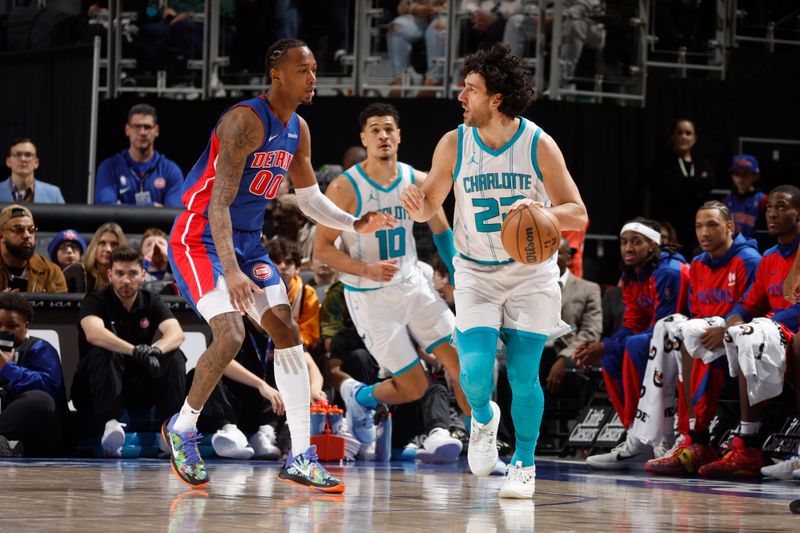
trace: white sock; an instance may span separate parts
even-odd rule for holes
[[[179,433],[186,433],[192,431],[196,431],[196,426],[199,415],[201,413],[202,407],[198,410],[193,409],[188,403],[188,399],[186,399],[181,409],[179,415],[174,424],[173,430]]]
[[[749,422],[741,421],[739,429],[740,435],[756,435],[759,431],[761,426],[761,422]]]
[[[290,348],[276,349],[274,370],[277,387],[283,399],[292,442],[292,455],[296,457],[306,451],[310,445],[310,385],[304,350],[302,344]]]
[[[694,418],[690,418],[689,421],[689,428],[690,430],[694,430],[695,428],[696,419]]]

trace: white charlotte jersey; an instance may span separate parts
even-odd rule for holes
[[[374,233],[366,234],[345,231],[341,233],[342,249],[352,257],[366,263],[373,263],[383,260],[397,260],[398,271],[390,282],[377,282],[367,278],[344,273],[340,276],[346,287],[352,290],[370,290],[392,285],[401,282],[410,276],[417,261],[416,246],[413,234],[413,226],[414,222],[400,202],[401,193],[409,185],[414,183],[414,168],[398,161],[396,181],[387,187],[382,187],[367,176],[359,163],[344,172],[355,190],[357,201],[356,219],[368,211],[381,211],[396,217],[399,223],[395,228],[380,230]]]
[[[493,150],[484,144],[479,137],[477,128],[460,125],[458,129],[458,153],[454,177],[455,204],[454,223],[454,244],[461,257],[477,263],[491,265],[508,263],[513,261],[502,246],[501,225],[512,204],[517,200],[526,197],[550,207],[551,203],[546,193],[536,157],[536,149],[542,129],[532,122],[520,117],[520,125],[516,134],[501,148]]]

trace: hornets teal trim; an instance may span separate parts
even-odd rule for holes
[[[355,166],[357,170],[363,178],[373,186],[378,189],[384,192],[389,192],[393,190],[402,180],[400,164],[398,162],[397,171],[397,176],[395,180],[388,188],[380,185],[373,181],[363,170],[359,162]]]
[[[505,261],[485,261],[472,258],[462,253],[458,253],[459,257],[477,264],[489,266],[501,265],[508,264],[514,262],[513,258]]]
[[[382,288],[383,287],[375,287],[365,288],[353,287],[349,285],[345,284],[344,285],[345,290],[356,292],[364,292],[378,290]]]
[[[519,138],[525,129],[526,118],[521,117],[517,117],[521,120],[517,131],[515,134],[507,143],[497,150],[493,150],[484,144],[479,135],[477,128],[473,128],[473,134],[477,144],[486,152],[495,157],[501,154],[513,145],[515,141]]]
[[[393,376],[399,376],[410,370],[420,363],[419,357],[413,361],[413,362],[397,371],[398,372],[393,372],[389,371],[389,373]]]
[[[539,180],[543,182],[543,177],[538,164],[537,154],[537,150],[538,142],[542,129],[538,128],[534,135],[531,145],[531,160],[535,171]]]
[[[536,340],[545,341],[547,340],[547,336],[543,334],[507,328],[501,328],[501,331],[506,335],[516,335],[522,337],[530,338]]]
[[[462,159],[463,129],[464,127],[463,123],[457,127],[458,137],[458,143],[457,158],[453,178],[454,182],[456,180],[459,173]]]
[[[461,335],[467,335],[471,333],[478,332],[485,332],[495,334],[499,334],[498,330],[487,326],[479,326],[477,327],[471,328],[465,331],[461,331],[456,328],[456,332]]]
[[[344,175],[350,182],[353,188],[357,198],[357,207],[356,211],[354,215],[355,219],[361,217],[362,201],[359,189],[356,183],[354,178],[347,172],[345,172]]]
[[[449,342],[451,338],[451,334],[446,336],[434,342],[427,347],[425,348],[425,352],[429,354],[433,351],[436,347],[445,342]]]

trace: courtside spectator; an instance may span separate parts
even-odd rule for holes
[[[144,289],[160,293],[167,287],[171,285],[174,279],[168,259],[167,247],[168,246],[166,233],[157,228],[148,228],[142,235],[140,250],[144,259],[144,267],[146,272]]]
[[[695,147],[698,138],[694,122],[685,118],[680,118],[674,122],[670,138],[671,144],[669,149],[662,157],[652,175],[647,178],[646,182],[652,183],[652,197],[650,198],[653,214],[656,218],[670,221],[675,227],[680,241],[693,249],[694,237],[694,217],[697,210],[707,199],[715,183],[715,177],[710,163],[696,152]]]
[[[67,406],[60,358],[54,347],[45,340],[27,336],[32,321],[33,311],[31,305],[23,296],[12,293],[0,293],[0,457],[12,455],[8,445],[9,440],[21,441],[26,456],[58,456],[61,448],[61,437]],[[13,452],[20,452],[19,448],[15,448]]]
[[[575,367],[573,356],[577,347],[585,341],[594,342],[601,338],[603,323],[600,287],[595,283],[577,277],[571,272],[570,265],[575,252],[566,238],[562,238],[557,257],[557,262],[561,275],[559,283],[562,292],[561,311],[562,320],[574,326],[575,330],[556,339],[551,346],[546,345],[543,355],[541,375],[547,375],[544,389],[549,394],[555,394],[559,392],[567,374],[566,369]]]
[[[130,109],[125,127],[125,133],[129,140],[130,147],[104,160],[99,166],[94,200],[96,204],[116,205],[116,204],[165,207],[181,207],[181,193],[184,179],[184,175],[178,166],[155,149],[154,144],[160,132],[155,108],[146,104],[137,104]]]
[[[127,244],[127,239],[121,227],[117,223],[110,222],[102,225],[98,228],[89,244],[81,261],[67,267],[64,272],[69,293],[81,293],[98,291],[108,286],[108,271],[113,250],[122,245]]]
[[[16,290],[30,292],[67,293],[67,287],[63,273],[59,267],[41,255],[35,252],[36,228],[32,214],[26,207],[14,204],[0,210],[0,290]]]
[[[86,250],[86,244],[84,240],[77,231],[70,229],[66,229],[56,234],[52,239],[48,246],[48,253],[52,262],[56,264],[63,270],[72,264],[79,262]]]
[[[736,232],[748,237],[752,236],[764,212],[767,199],[767,195],[758,189],[756,185],[760,177],[760,167],[757,159],[753,155],[740,154],[733,157],[729,171],[734,187],[733,192],[725,198],[724,202],[731,212]]]
[[[79,344],[79,362],[72,387],[72,399],[77,409],[91,419],[105,423],[101,444],[105,456],[120,457],[125,435],[120,419],[127,408],[150,409],[154,404],[159,421],[165,419],[182,406],[186,390],[186,358],[179,348],[185,337],[180,325],[158,295],[141,289],[144,278],[143,260],[138,250],[126,244],[113,251],[108,276],[111,284],[100,292],[86,294],[80,309]],[[161,337],[155,342],[157,333]]]
[[[39,166],[38,149],[30,138],[21,138],[12,142],[6,162],[7,167],[12,171],[8,179],[0,183],[0,202],[27,203],[48,203],[61,204],[65,202],[59,187],[42,181],[35,178],[35,172]]]
[[[296,265],[298,269],[306,270],[311,268],[311,260],[313,252],[313,244],[316,227],[314,223],[305,217],[301,211],[295,193],[288,193],[278,197],[277,202],[272,214],[272,218],[275,234],[280,237],[293,242],[300,248],[301,262]]]
[[[279,236],[269,242],[266,248],[270,258],[275,266],[279,271],[281,277],[287,288],[288,298],[292,311],[292,316],[299,326],[301,338],[306,351],[312,351],[317,345],[320,339],[320,304],[315,289],[305,284],[298,273],[300,265],[301,256],[299,246],[294,242]]]

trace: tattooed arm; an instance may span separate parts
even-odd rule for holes
[[[234,308],[243,313],[255,303],[252,292],[263,292],[239,268],[235,254],[232,236],[232,226],[230,214],[230,208],[237,194],[247,157],[250,153],[261,145],[265,134],[263,125],[256,114],[249,107],[236,107],[226,114],[215,130],[220,143],[215,177],[208,210],[209,222],[216,251],[222,265],[232,304]]]

